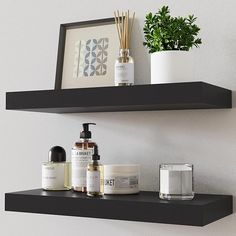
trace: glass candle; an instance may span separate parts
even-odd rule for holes
[[[159,167],[159,182],[160,180],[159,187],[160,187],[159,192],[159,196],[161,199],[172,200],[189,200],[193,199],[194,195],[193,186],[193,165],[191,164],[161,164]]]

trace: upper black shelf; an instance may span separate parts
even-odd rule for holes
[[[75,89],[53,90],[28,91],[16,92],[6,92],[6,109],[11,110],[20,110],[40,112],[57,113],[95,112],[131,111],[158,110],[170,110],[193,109],[207,109],[232,108],[232,94],[231,90],[226,89],[203,82],[189,82],[185,83],[177,83],[146,85],[140,85],[125,87],[111,87],[89,88]]]
[[[193,200],[187,201],[171,201],[159,200],[157,192],[142,192],[136,195],[106,195],[100,198],[94,198],[88,197],[84,194],[70,191],[44,191],[40,189],[32,190],[5,194],[5,211],[11,211],[60,215],[87,217],[123,220],[150,222],[185,225],[199,226],[203,226],[220,219],[228,215],[232,214],[233,209],[232,196],[228,195],[197,194]]]

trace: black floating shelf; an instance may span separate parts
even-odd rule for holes
[[[10,193],[5,193],[5,210],[8,211],[24,212],[46,214],[73,216],[123,220],[161,223],[185,225],[199,226],[203,226],[220,219],[228,215],[232,214],[233,209],[232,206],[232,196],[228,195],[220,195],[196,194],[194,200],[188,201],[165,201],[158,198],[157,192],[142,192],[137,195],[106,195],[101,198],[92,198],[88,197],[84,194],[67,191],[44,191],[40,189],[26,191]]]
[[[6,95],[6,109],[11,110],[22,110],[39,112],[58,113],[94,112],[132,111],[159,110],[170,110],[193,109],[207,109],[230,108],[232,107],[232,94],[231,90],[226,89],[203,82],[189,82],[185,83],[176,83],[149,85],[140,85],[125,87],[112,87],[90,88],[75,89],[53,90],[30,91],[16,92],[8,92]]]

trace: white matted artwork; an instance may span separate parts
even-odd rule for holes
[[[56,89],[82,88],[89,87],[95,87],[114,86],[114,64],[119,52],[119,41],[116,29],[115,22],[113,18],[85,22],[74,23],[61,25],[58,56],[56,82]]]

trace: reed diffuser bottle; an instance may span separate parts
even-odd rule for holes
[[[118,86],[129,86],[134,84],[134,61],[132,57],[130,55],[130,49],[129,51],[131,35],[134,21],[135,13],[133,15],[132,20],[130,20],[129,11],[124,13],[122,11],[121,18],[118,10],[116,14],[116,12],[114,13],[117,30],[120,44],[120,51],[119,56],[116,60],[115,65],[115,85]]]

